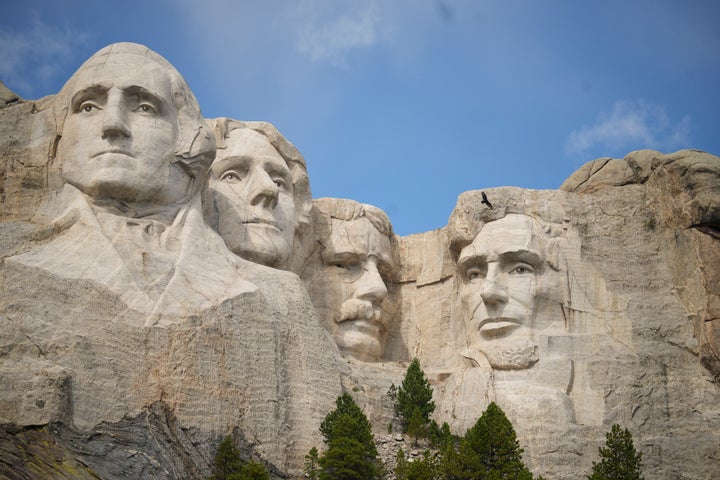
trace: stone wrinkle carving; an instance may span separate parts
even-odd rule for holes
[[[56,204],[60,209],[49,214],[54,218],[44,230],[46,235],[57,235],[51,241],[6,261],[40,269],[63,278],[91,280],[117,294],[128,307],[147,315],[146,324],[173,322],[201,312],[229,298],[254,289],[252,284],[238,278],[238,265],[217,236],[204,224],[199,193],[215,152],[215,141],[202,116],[198,104],[184,79],[164,58],[143,46],[129,43],[109,45],[92,56],[72,76],[54,100],[57,137],[50,153],[60,165],[64,187]]]
[[[206,221],[222,236],[229,249],[242,258],[271,267],[296,271],[304,256],[301,252],[304,235],[308,229],[310,218],[311,196],[305,162],[299,151],[281,135],[273,125],[263,122],[244,122],[227,118],[208,120],[216,135],[218,151],[209,173],[207,187],[204,192],[203,201]]]
[[[312,261],[308,262],[302,276],[308,288],[314,305],[324,326],[332,335],[341,352],[345,355],[362,361],[373,362],[382,360],[389,324],[396,310],[394,299],[388,293],[397,263],[396,243],[389,219],[383,211],[373,206],[346,199],[322,198],[313,201],[313,223],[316,240],[316,251]]]

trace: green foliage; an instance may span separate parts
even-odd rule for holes
[[[319,476],[320,480],[371,480],[381,478],[383,471],[373,437],[370,424],[365,415],[349,394],[345,393],[336,399],[336,410],[329,413],[321,424],[320,430],[328,447],[319,459],[320,471]]]
[[[269,480],[269,474],[266,469],[264,465],[261,463],[250,461],[244,465],[239,476],[238,475],[238,480]]]
[[[433,391],[421,367],[418,359],[414,358],[408,368],[400,388],[396,390],[395,413],[400,417],[405,431],[414,434],[407,429],[410,427],[417,433],[430,422],[430,415],[435,411],[435,405],[432,399]]]
[[[402,448],[397,455],[397,465],[394,471],[396,480],[437,480],[441,478],[441,474],[437,455],[431,454],[428,450],[424,451],[422,457],[411,462],[406,460]]]
[[[493,402],[488,407],[473,427],[468,430],[465,435],[459,442],[457,450],[448,445],[444,450],[443,461],[443,469],[448,480],[485,479],[497,479],[532,480],[532,475],[522,461],[522,450],[519,445],[514,429],[502,410]]]
[[[303,472],[308,480],[318,480],[319,476],[319,456],[318,451],[316,447],[312,447],[309,452],[304,458]]]
[[[618,425],[614,424],[606,435],[606,443],[604,447],[600,447],[599,452],[601,459],[599,463],[593,462],[593,467],[592,472],[587,478],[590,480],[643,480],[641,470],[642,468],[641,453],[635,451],[631,434],[627,428],[623,429]]]
[[[329,445],[336,436],[350,436],[354,437],[363,444],[372,445],[374,450],[374,441],[370,423],[365,415],[348,393],[344,393],[336,399],[336,409],[329,413],[322,422],[320,428],[325,443]],[[354,420],[355,424],[350,424],[346,422],[337,422],[344,417],[348,417]],[[355,431],[344,432],[337,430],[348,428]]]
[[[240,474],[242,469],[242,464],[239,450],[235,445],[232,438],[228,434],[222,441],[219,446],[214,459],[214,466],[212,480],[232,480],[231,476]]]
[[[444,422],[441,428],[433,419],[427,427],[427,436],[432,446],[443,451],[447,447],[454,447],[458,440],[458,438],[451,433],[450,428],[447,422]]]

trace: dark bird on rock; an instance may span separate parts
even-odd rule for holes
[[[482,198],[481,203],[485,204],[486,205],[490,208],[493,208],[493,206],[489,201],[485,193],[483,192],[481,192],[481,196]]]

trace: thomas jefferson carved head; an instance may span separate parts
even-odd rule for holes
[[[319,250],[319,265],[315,265],[304,275],[315,307],[324,325],[332,334],[340,350],[345,354],[364,361],[378,361],[382,356],[389,323],[394,309],[388,297],[388,288],[395,264],[392,227],[386,215],[378,208],[350,200],[326,198],[312,201],[318,221],[314,222]]]
[[[198,192],[203,183],[205,172],[215,152],[215,142],[201,115],[198,104],[185,81],[171,64],[156,53],[141,45],[120,42],[104,48],[88,59],[69,80],[55,99],[54,110],[58,127],[57,156],[61,163],[62,179],[95,200],[116,202],[126,205],[160,207],[183,203]]]
[[[296,238],[309,222],[310,194],[308,179],[304,160],[295,147],[290,143],[270,124],[262,122],[242,122],[225,118],[211,121],[219,144],[217,156],[211,167],[204,202],[206,219],[225,241],[229,249],[239,256],[260,264],[277,268],[287,268]]]

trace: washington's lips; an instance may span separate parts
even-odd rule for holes
[[[481,333],[493,335],[507,332],[519,327],[522,325],[518,320],[510,318],[500,317],[493,318],[487,318],[481,321],[478,328]]]
[[[132,156],[127,150],[119,148],[111,148],[109,149],[103,150],[100,152],[92,156],[92,158],[96,158],[105,155],[112,154],[119,155],[123,155],[128,157],[132,157]]]
[[[276,221],[269,219],[260,218],[254,217],[255,218],[250,218],[241,222],[244,224],[262,225],[272,227],[279,230],[279,228]]]

